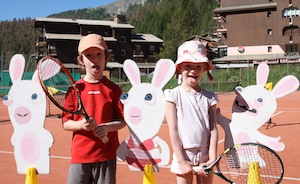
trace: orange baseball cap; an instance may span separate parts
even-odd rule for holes
[[[89,34],[85,36],[81,38],[81,39],[78,46],[78,53],[79,55],[83,52],[89,48],[95,47],[100,49],[104,51],[108,49],[107,45],[105,41],[102,36],[101,36],[97,34]]]

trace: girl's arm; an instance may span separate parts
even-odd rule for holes
[[[173,149],[181,170],[183,174],[191,173],[192,171],[192,164],[190,161],[186,160],[183,154],[183,146],[181,141],[179,137],[177,122],[176,108],[174,104],[170,102],[166,102],[165,104],[166,118],[168,124],[170,137],[171,142],[172,146]]]
[[[217,153],[218,137],[218,132],[216,124],[216,104],[209,109],[209,113],[210,131],[210,137],[209,154],[209,160],[207,161],[207,165],[209,165],[214,162],[217,157]]]

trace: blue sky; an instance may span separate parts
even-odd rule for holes
[[[42,17],[46,17],[52,14],[59,13],[64,11],[95,7],[106,5],[118,1],[116,0],[7,0],[1,3],[0,10],[0,21],[11,20],[15,19],[13,18],[20,19],[29,17],[31,18]]]

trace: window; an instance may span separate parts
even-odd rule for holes
[[[141,45],[136,45],[136,51],[139,52],[141,51]]]
[[[285,8],[282,12],[282,16],[285,17],[289,17],[300,16],[300,10],[298,8],[294,7],[292,8]]]
[[[272,52],[272,46],[268,46],[268,52]]]
[[[218,53],[219,57],[222,57],[227,56],[227,47],[223,47],[225,48],[218,48]]]
[[[125,36],[121,36],[121,42],[124,43],[126,42],[126,37]]]
[[[298,52],[297,45],[295,44],[291,44],[293,45],[286,45],[286,52],[289,53],[294,52]]]
[[[122,56],[126,56],[126,50],[123,49],[121,50]]]
[[[268,29],[267,33],[269,34],[267,35],[272,35],[272,29]]]
[[[155,51],[155,45],[149,45],[149,51],[150,55],[153,55]]]

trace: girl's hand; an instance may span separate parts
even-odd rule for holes
[[[184,160],[184,161],[179,162],[180,169],[183,175],[192,174],[193,171],[192,166],[193,166],[192,162]]]
[[[204,163],[202,163],[198,166],[194,166],[193,168],[194,172],[195,172],[200,175],[206,176],[206,177],[208,176],[208,172],[205,171],[204,168],[209,166],[214,162],[212,161],[208,161]]]

